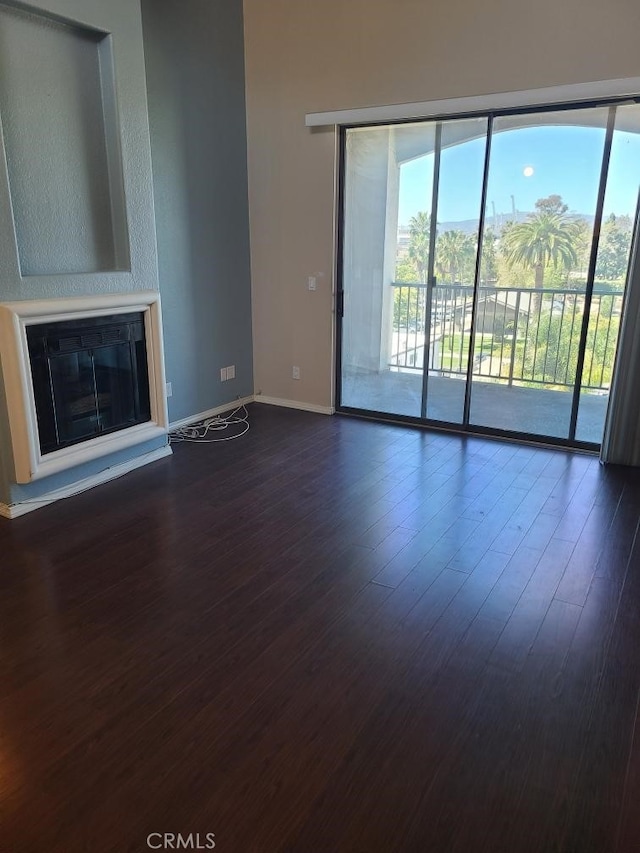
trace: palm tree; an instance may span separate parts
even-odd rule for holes
[[[498,239],[496,234],[491,227],[487,227],[484,232],[482,245],[481,272],[482,279],[485,284],[495,281],[497,277],[496,250]],[[475,239],[474,241],[474,252],[475,250]]]
[[[555,268],[559,265],[568,270],[577,264],[576,244],[578,237],[578,227],[575,221],[559,213],[540,212],[529,216],[527,221],[514,224],[503,234],[503,245],[507,261],[510,265],[521,263],[533,270],[535,275],[535,289],[543,288],[545,267],[551,263]]]
[[[429,255],[431,220],[431,215],[421,210],[409,220],[409,232],[410,238],[408,255],[410,259],[415,265],[419,281],[423,283],[427,281],[427,277],[429,262]]]
[[[469,265],[475,254],[475,249],[473,240],[470,236],[459,230],[450,230],[443,233],[438,239],[436,256],[437,260],[436,266],[440,275],[453,283],[462,279],[464,273],[468,271]]]

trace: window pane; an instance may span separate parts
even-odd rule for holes
[[[427,418],[453,423],[463,423],[465,394],[468,366],[475,273],[488,121],[484,118],[447,122],[443,125],[437,215],[438,228],[435,249],[435,284],[431,300],[429,373],[427,391]]]
[[[640,178],[640,105],[618,106],[611,152],[601,233],[599,242],[593,294],[585,352],[576,435],[578,441],[601,443],[618,338]]]
[[[426,278],[429,262],[429,231],[433,184],[435,125],[430,122],[411,125],[349,130],[346,136],[343,262],[344,315],[342,325],[342,369],[341,404],[348,407],[419,417],[421,413],[422,381],[425,341],[424,315]]]
[[[600,177],[608,108],[598,108],[502,117],[494,121],[487,198],[485,239],[475,332],[470,420],[472,424],[536,435],[568,439],[588,264]]]

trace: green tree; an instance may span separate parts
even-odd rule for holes
[[[631,237],[630,230],[621,225],[615,215],[611,214],[603,224],[599,245],[596,277],[611,280],[621,279],[626,275]]]
[[[514,224],[503,233],[502,243],[506,258],[510,265],[521,264],[534,270],[534,286],[539,289],[543,287],[545,270],[549,264],[556,268],[560,266],[568,271],[577,264],[577,254],[575,246],[578,235],[575,221],[563,214],[540,212],[529,216],[527,221]]]
[[[603,295],[593,302],[588,329],[583,374],[583,384],[597,387],[610,387],[611,383],[620,323],[621,295]],[[618,310],[613,311],[617,304]]]
[[[577,256],[577,263],[573,272],[571,286],[577,289],[583,289],[586,284],[586,280],[591,250],[593,231],[592,225],[584,219],[577,219],[575,222],[576,235],[574,243]]]
[[[535,203],[535,208],[538,213],[548,213],[563,216],[568,210],[568,206],[563,201],[561,196],[557,194],[552,194],[547,197],[538,199]]]
[[[546,312],[540,316],[539,324],[532,324],[527,327],[527,335],[518,351],[516,372],[526,381],[542,382],[551,387],[561,388],[566,383],[572,383],[577,367],[580,336],[575,327],[575,315],[569,311]],[[604,296],[594,301],[587,333],[583,379],[584,383],[596,387],[608,387],[611,382],[617,337],[619,329],[620,317],[614,310],[614,300],[621,300],[618,295]]]
[[[398,286],[394,287],[394,329],[400,329],[404,328],[413,329],[417,329],[421,323],[424,316],[424,294],[420,289],[410,286]]]
[[[481,277],[484,282],[494,282],[498,277],[497,252],[496,253],[497,237],[492,228],[488,227],[484,233],[482,249],[482,254]]]
[[[529,324],[522,363],[522,375],[524,379],[560,387],[566,382],[572,383],[576,371],[579,345],[579,334],[572,334],[571,324],[563,321],[557,313],[545,312],[539,317],[539,323]]]
[[[417,326],[424,297],[419,289],[411,287],[397,287],[393,287],[394,295],[394,325],[396,329],[407,327]],[[418,280],[414,263],[407,257],[397,263],[395,281],[400,284],[415,284]]]
[[[427,278],[429,263],[429,256],[431,217],[429,213],[421,211],[410,219],[409,224],[409,235],[410,239],[408,253],[410,260],[414,263],[419,281],[425,283]]]
[[[469,279],[475,256],[475,244],[472,237],[459,230],[448,230],[438,237],[436,256],[436,267],[438,274],[450,283],[459,282],[464,278]]]
[[[402,283],[413,283],[417,282],[416,268],[413,262],[408,258],[404,258],[397,261],[395,276],[395,281]]]

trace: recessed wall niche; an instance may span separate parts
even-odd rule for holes
[[[20,270],[22,277],[127,270],[130,264],[111,37],[105,33],[0,3],[0,117]]]

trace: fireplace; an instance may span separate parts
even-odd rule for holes
[[[41,324],[28,326],[26,330],[37,420],[40,451],[44,454],[150,420],[149,388],[143,312]]]
[[[0,305],[0,348],[17,482],[25,483],[161,435],[167,435],[167,421],[159,294],[145,292],[81,298],[7,303]]]

